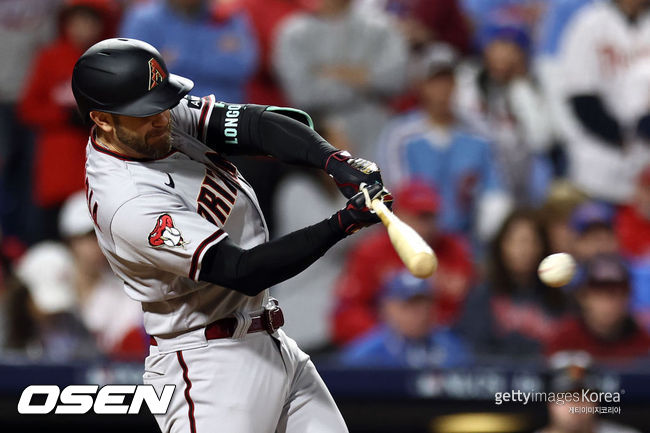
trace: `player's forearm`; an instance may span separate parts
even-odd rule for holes
[[[254,296],[269,287],[296,275],[313,263],[338,241],[362,228],[379,222],[379,218],[368,209],[366,200],[383,199],[389,196],[381,184],[372,184],[365,192],[359,192],[349,199],[345,207],[326,220],[247,250],[242,249],[227,238],[209,248],[202,259],[199,280],[214,283],[248,295]]]
[[[259,117],[256,129],[251,123],[249,139],[239,144],[237,151],[248,153],[255,153],[274,156],[284,162],[324,169],[328,156],[337,150],[310,127],[287,116],[265,110]]]
[[[249,296],[254,296],[271,286],[294,276],[301,272],[313,263],[335,244],[346,236],[337,219],[333,217],[319,223],[294,232],[282,237],[247,250],[242,249],[227,239],[212,247],[205,253],[199,277],[200,280],[220,285],[245,294]]]
[[[596,95],[578,95],[570,98],[571,105],[575,114],[582,124],[584,128],[611,146],[620,147],[623,142],[623,134],[620,126],[618,122],[607,110],[603,103],[602,99]]]

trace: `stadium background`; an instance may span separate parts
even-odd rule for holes
[[[338,147],[379,163],[386,183],[396,194],[396,212],[431,242],[440,258],[440,271],[422,285],[405,279],[380,226],[344,241],[305,273],[272,289],[286,312],[286,330],[314,359],[353,432],[532,432],[552,423],[556,432],[585,431],[562,428],[544,402],[495,405],[495,393],[513,390],[551,392],[587,387],[621,393],[620,413],[580,418],[579,424],[601,422],[600,431],[650,431],[647,410],[650,403],[650,177],[650,73],[646,58],[650,50],[646,0],[5,0],[0,3],[0,273],[0,426],[27,431],[59,428],[68,431],[157,431],[151,416],[20,416],[15,409],[21,391],[30,384],[139,383],[146,343],[138,305],[126,298],[98,253],[84,207],[83,159],[88,130],[76,115],[69,83],[73,63],[89,44],[106,37],[123,36],[144,39],[160,49],[171,71],[195,80],[194,96],[216,95],[217,100],[300,107],[312,114],[317,131]],[[235,161],[257,190],[273,237],[322,219],[342,205],[342,197],[321,174],[280,165],[270,159],[237,157]],[[568,251],[580,262],[580,272],[568,286],[557,290],[541,285],[534,272],[545,254]],[[598,289],[603,268],[616,267],[616,283]]]

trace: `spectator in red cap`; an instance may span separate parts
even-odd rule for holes
[[[594,257],[586,263],[576,292],[576,296],[580,309],[580,316],[567,320],[556,332],[550,340],[546,350],[549,355],[562,351],[584,351],[601,361],[623,361],[650,355],[650,335],[639,326],[629,311],[630,291],[630,275],[620,256],[613,254],[602,254]]]
[[[58,38],[38,54],[19,105],[19,113],[24,123],[35,129],[37,136],[34,169],[34,201],[46,211],[42,219],[42,238],[56,238],[58,213],[63,201],[73,192],[83,189],[85,148],[88,132],[77,112],[70,84],[74,64],[84,51],[96,42],[108,36],[115,16],[114,3],[108,0],[68,0],[60,11]]]
[[[635,193],[630,203],[623,207],[617,215],[615,227],[621,250],[623,254],[630,259],[639,260],[650,259],[650,166],[647,166],[640,175],[637,182]]]
[[[394,210],[401,219],[416,230],[431,246],[436,252],[440,266],[430,282],[438,286],[434,296],[436,322],[448,324],[454,322],[472,281],[474,271],[468,246],[465,240],[458,236],[438,232],[436,220],[439,210],[440,196],[427,184],[417,180],[412,180],[395,191]],[[366,332],[375,326],[378,320],[378,302],[381,287],[390,276],[403,267],[401,260],[395,251],[385,229],[379,228],[366,235],[350,252],[345,267],[338,281],[333,322],[333,339],[336,344],[343,344]]]

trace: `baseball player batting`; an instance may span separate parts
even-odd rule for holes
[[[93,125],[87,147],[86,168],[87,201],[101,248],[115,273],[123,280],[126,294],[143,305],[145,330],[151,335],[151,351],[145,362],[144,382],[161,391],[164,384],[175,384],[175,391],[167,414],[155,416],[162,432],[298,433],[347,431],[343,418],[310,359],[281,329],[285,319],[277,302],[269,296],[267,288],[304,270],[337,242],[360,228],[380,221],[369,209],[358,185],[367,183],[371,198],[390,199],[375,164],[334,148],[313,131],[309,115],[296,109],[216,102],[213,96],[187,96],[194,84],[188,79],[169,73],[159,52],[149,44],[136,40],[119,38],[98,42],[79,58],[73,72],[72,87],[81,114]],[[286,162],[325,169],[349,199],[346,207],[321,222],[271,241],[254,192],[237,170],[224,156],[238,154],[272,155]]]

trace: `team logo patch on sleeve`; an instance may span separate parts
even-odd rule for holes
[[[166,73],[158,62],[153,58],[151,58],[148,63],[149,67],[149,83],[148,90],[151,90],[163,81],[167,77]]]
[[[159,215],[156,226],[153,231],[149,235],[149,244],[154,247],[159,247],[164,245],[172,247],[180,246],[184,246],[187,242],[184,241],[180,231],[175,227],[171,216],[167,214],[164,214],[160,216]]]
[[[188,95],[184,98],[188,101],[187,102],[188,107],[196,109],[201,109],[203,102],[202,98],[197,97]]]

